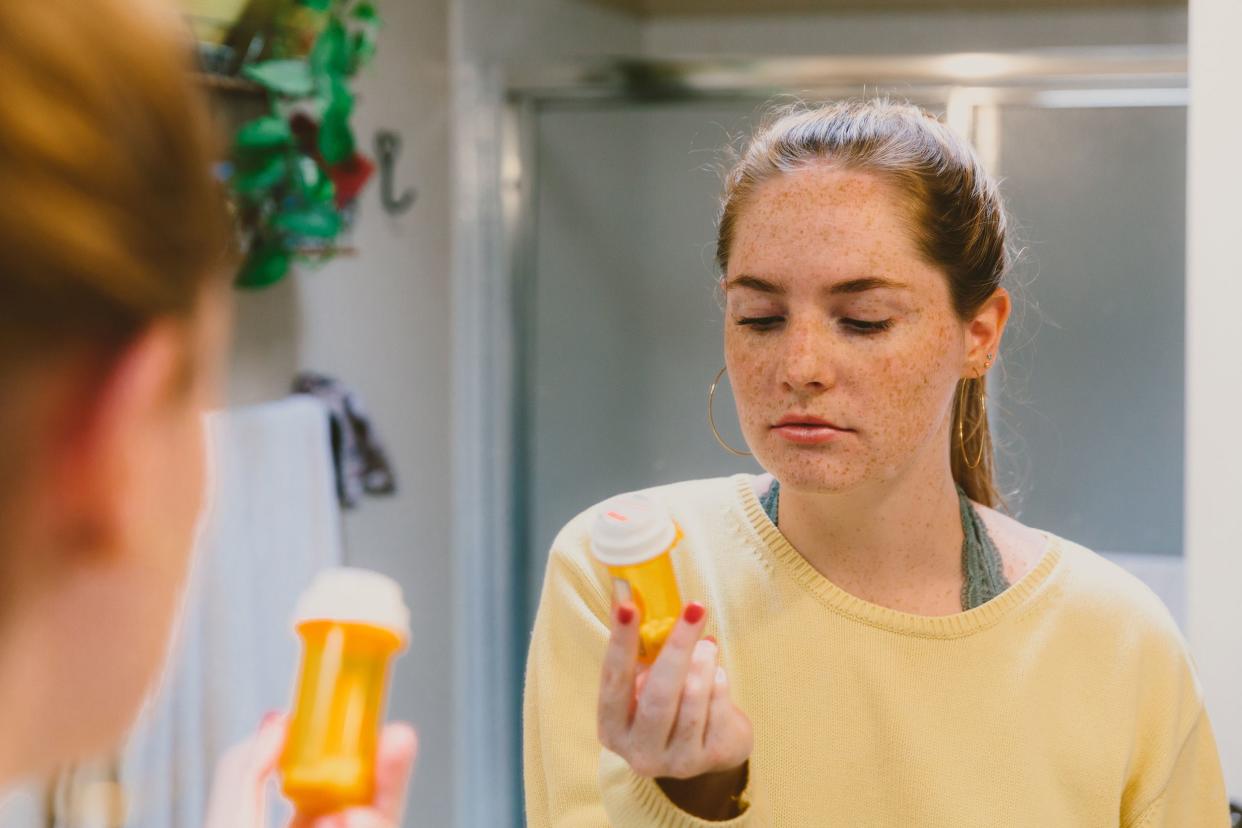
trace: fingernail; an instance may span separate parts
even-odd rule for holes
[[[691,624],[697,624],[703,617],[705,613],[705,607],[701,604],[696,602],[692,602],[686,606],[684,613],[684,619]]]
[[[280,716],[280,711],[268,711],[261,719],[260,727],[262,728],[268,726]]]
[[[715,645],[717,644],[717,640],[713,635],[709,635],[704,637],[703,641],[704,640],[708,641]]]
[[[634,612],[633,608],[627,605],[623,605],[617,609],[617,620],[623,626],[631,623],[634,616]]]

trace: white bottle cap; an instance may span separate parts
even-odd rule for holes
[[[668,512],[661,506],[642,494],[626,494],[612,498],[601,505],[591,528],[590,534],[592,554],[602,563],[608,566],[626,566],[640,564],[657,556],[672,546],[676,538],[676,527]]]
[[[410,633],[409,611],[404,602],[401,587],[394,579],[380,573],[360,568],[339,567],[322,570],[299,599],[294,614],[294,625],[313,620],[329,620],[365,624],[390,629],[404,642],[408,641]]]

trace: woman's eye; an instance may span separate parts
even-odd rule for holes
[[[867,334],[873,334],[882,332],[889,329],[893,323],[892,319],[874,321],[870,321],[846,318],[841,320],[841,324],[848,330],[854,333]]]
[[[758,330],[763,331],[772,329],[784,321],[784,316],[764,316],[762,317],[741,317],[736,320],[737,324]]]

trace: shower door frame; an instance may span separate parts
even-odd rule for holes
[[[456,162],[460,197],[454,254],[454,521],[455,749],[455,807],[458,825],[517,826],[520,803],[520,699],[532,579],[528,541],[530,449],[529,443],[528,376],[537,230],[537,120],[544,109],[726,102],[810,101],[885,94],[944,111],[947,122],[974,142],[986,166],[994,170],[999,150],[999,118],[1002,107],[1071,108],[1188,106],[1187,49],[1179,46],[1137,46],[1004,52],[814,58],[619,60],[499,67],[469,67],[456,114],[461,135]]]

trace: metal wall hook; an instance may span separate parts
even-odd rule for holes
[[[380,178],[380,198],[385,211],[391,215],[398,215],[407,211],[416,199],[416,190],[408,189],[399,196],[394,196],[394,172],[396,160],[401,148],[401,140],[399,135],[390,130],[380,130],[375,135],[374,144],[379,166]]]

